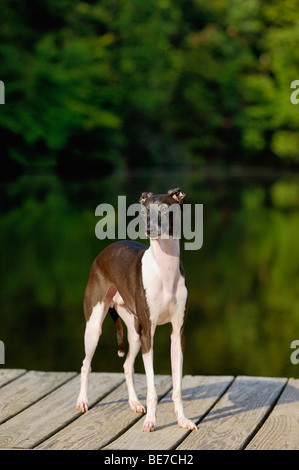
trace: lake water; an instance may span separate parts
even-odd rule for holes
[[[2,214],[0,220],[0,287],[1,291],[0,338],[5,344],[5,367],[48,370],[80,370],[83,354],[84,322],[82,304],[84,291],[93,259],[110,241],[96,239],[95,227],[99,218],[95,216],[95,207],[104,202],[117,207],[117,195],[127,195],[127,205],[138,201],[141,191],[160,193],[179,185],[186,194],[186,203],[203,205],[203,245],[200,250],[192,251],[181,250],[189,289],[189,310],[185,332],[184,374],[236,374],[299,377],[299,365],[291,363],[291,343],[299,337],[299,176],[249,169],[245,172],[237,168],[226,170],[212,169],[191,171],[185,168],[168,172],[148,170],[137,173],[116,175],[84,183],[71,181],[64,183],[51,174],[26,176],[2,188]],[[123,362],[117,355],[116,336],[113,321],[107,316],[93,364],[93,371],[121,371]],[[156,373],[170,373],[170,351],[169,324],[156,329],[154,353]],[[135,371],[143,372],[142,357],[138,356]]]

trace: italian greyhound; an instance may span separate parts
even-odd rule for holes
[[[147,385],[147,412],[142,431],[153,432],[156,427],[157,396],[154,381],[153,358],[153,339],[156,326],[171,322],[171,355],[173,390],[172,397],[179,427],[191,430],[196,429],[196,425],[185,416],[183,408],[182,391],[183,348],[184,344],[183,331],[186,319],[188,294],[185,281],[185,276],[180,257],[179,239],[173,237],[173,217],[170,209],[173,204],[178,204],[182,210],[185,195],[179,187],[164,194],[142,193],[139,200],[146,225],[146,234],[150,240],[150,247],[134,241],[119,241],[111,244],[102,251],[93,262],[84,297],[84,312],[86,321],[85,338],[85,356],[81,370],[81,386],[76,408],[85,413],[88,409],[87,389],[91,363],[102,329],[102,323],[109,309],[113,309],[111,313],[116,325],[120,357],[124,355],[122,319],[127,326],[129,349],[124,365],[124,370],[131,409],[138,413],[145,413],[145,409],[137,397],[134,386],[134,362],[141,345]],[[155,227],[151,226],[150,212],[153,203],[158,210],[169,211],[169,232],[168,237],[163,236],[160,216]]]

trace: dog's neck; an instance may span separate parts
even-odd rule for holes
[[[179,239],[174,239],[171,237],[167,239],[157,238],[159,239],[151,239],[150,244],[149,251],[151,256],[159,270],[159,271],[163,272],[171,270],[174,275],[179,273],[180,259],[180,248]]]
[[[180,254],[180,250],[179,239],[174,239],[173,237],[169,236],[169,238],[165,239],[161,238],[153,239],[150,240],[150,249],[155,257],[159,259],[162,256],[170,256],[178,259],[179,261]]]

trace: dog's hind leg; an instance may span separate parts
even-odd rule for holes
[[[91,369],[91,362],[97,346],[99,338],[101,334],[102,327],[102,323],[108,311],[108,307],[105,302],[98,302],[94,307],[91,315],[89,319],[86,324],[84,339],[85,351],[85,356],[81,370],[81,386],[80,391],[77,402],[76,409],[84,413],[88,411],[88,400],[87,396],[88,380]]]
[[[81,381],[80,392],[77,400],[76,409],[84,413],[88,411],[88,400],[87,396],[88,382],[89,375],[91,371],[91,362],[97,346],[102,330],[102,324],[107,313],[115,290],[114,286],[111,286],[103,300],[96,303],[92,310],[91,314],[86,323],[84,339],[85,351],[85,356],[81,370]]]
[[[129,403],[132,411],[139,413],[145,413],[145,409],[139,400],[136,394],[134,383],[134,363],[137,355],[140,349],[141,344],[140,339],[140,335],[136,331],[134,325],[134,319],[132,314],[123,306],[118,305],[116,308],[118,313],[125,323],[127,327],[128,340],[129,344],[129,348],[127,356],[123,366],[128,390],[129,399]]]

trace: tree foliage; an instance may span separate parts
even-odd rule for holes
[[[85,170],[93,174],[100,161],[103,172],[124,166],[131,167],[185,163],[269,163],[273,164],[298,162],[299,118],[297,107],[290,102],[290,83],[298,77],[298,1],[220,0],[209,2],[202,0],[154,0],[129,2],[124,0],[83,1],[77,0],[27,2],[15,1],[3,3],[1,10],[2,24],[0,35],[0,76],[6,86],[6,105],[1,108],[0,120],[3,155],[13,170],[38,168],[53,169],[66,178],[71,170],[81,178]]]

